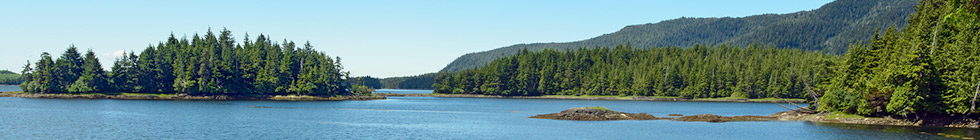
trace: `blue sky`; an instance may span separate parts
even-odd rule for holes
[[[262,33],[278,41],[286,39],[298,42],[310,41],[318,50],[341,58],[345,69],[358,76],[367,75],[382,77],[413,75],[438,71],[454,59],[466,53],[483,51],[519,43],[578,41],[616,31],[627,25],[651,23],[682,17],[737,17],[768,13],[787,13],[818,8],[831,0],[653,0],[631,1],[589,0],[433,0],[411,1],[365,0],[345,1],[270,1],[244,0],[240,1],[196,0],[140,1],[55,1],[33,0],[21,1],[5,0],[0,3],[0,68],[19,72],[27,60],[36,61],[41,52],[49,52],[57,58],[71,43],[83,50],[91,49],[97,53],[105,68],[111,67],[111,62],[122,51],[137,51],[163,40],[172,32],[177,36],[191,36],[195,33],[205,33],[210,26],[216,32],[222,28],[229,28],[240,43],[246,32],[253,38]]]

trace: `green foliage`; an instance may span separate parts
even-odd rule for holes
[[[980,83],[980,44],[980,21],[976,18],[978,13],[975,7],[980,6],[974,1],[962,1],[922,0],[916,7],[916,12],[910,16],[907,27],[899,31],[893,27],[886,30],[883,35],[875,34],[869,44],[854,44],[841,63],[842,67],[837,67],[837,76],[823,85],[827,91],[822,98],[819,108],[823,110],[875,116],[888,115],[958,114],[975,114],[975,103],[973,98]]]
[[[351,85],[351,92],[358,95],[369,95],[373,93],[375,91],[376,87],[380,88],[381,85],[378,79],[368,76],[364,76],[366,77],[362,77],[352,78],[352,80],[349,80],[347,84]]]
[[[22,91],[30,93],[56,93],[59,89],[58,84],[61,82],[56,78],[61,74],[65,73],[56,73],[55,63],[49,53],[44,52],[40,55],[41,58],[36,64],[34,68],[31,68],[30,62],[23,68],[26,68],[22,71],[22,75],[24,75],[24,81],[21,85]]]
[[[522,51],[516,55],[499,59],[483,67],[455,72],[444,72],[439,74],[434,85],[436,93],[461,94],[478,94],[516,96],[557,95],[586,95],[643,96],[668,96],[690,98],[721,98],[725,97],[746,98],[807,98],[806,85],[825,81],[827,74],[821,71],[819,63],[836,57],[824,53],[791,49],[781,49],[757,46],[753,45],[745,48],[726,45],[711,46],[697,45],[687,48],[678,48],[674,47],[662,48],[634,49],[628,45],[619,45],[613,48],[579,49],[575,51],[563,51],[545,50],[537,52]]]
[[[849,44],[856,41],[863,41],[874,33],[874,29],[894,25],[904,27],[908,15],[912,13],[916,0],[836,0],[814,10],[783,14],[766,14],[743,17],[701,18],[681,18],[646,24],[627,26],[615,32],[580,41],[560,43],[540,43],[518,44],[482,52],[469,53],[458,58],[441,70],[453,72],[483,66],[496,59],[513,55],[526,48],[531,51],[538,51],[549,49],[562,51],[601,46],[612,46],[623,43],[629,42],[638,47],[694,46],[696,44],[730,44],[740,46],[746,46],[756,43],[780,47],[796,48],[806,50],[819,50],[838,54],[846,52]]]
[[[373,77],[369,76],[366,76],[362,77],[358,77],[352,78],[356,80],[350,80],[353,82],[350,84],[355,85],[363,85],[373,89],[378,89],[383,88],[383,85],[380,79]]]
[[[833,119],[861,119],[866,118],[866,117],[858,115],[844,113],[838,112],[833,112],[823,115],[824,118]]]
[[[70,93],[94,93],[106,91],[110,91],[107,74],[104,71],[99,61],[92,50],[89,50],[83,59],[83,64],[82,66],[83,70],[79,78],[67,87],[67,91]]]
[[[0,70],[0,85],[14,85],[22,83],[21,76],[20,74],[15,73],[8,70]]]
[[[439,74],[435,73],[426,73],[428,74],[414,75],[416,76],[394,77],[380,79],[380,81],[382,88],[397,89],[432,89],[433,84],[435,80],[435,77]]]
[[[351,87],[351,89],[354,94],[361,95],[368,95],[372,94],[375,90],[374,88],[371,88],[367,86],[363,85],[355,85]]]
[[[165,41],[148,47],[138,54],[131,53],[116,59],[111,72],[105,72],[91,49],[83,58],[73,45],[61,56],[54,61],[48,53],[42,53],[41,58],[33,67],[28,62],[23,72],[25,79],[21,86],[24,91],[30,93],[75,93],[120,92],[147,93],[187,93],[193,95],[265,96],[295,94],[300,95],[323,96],[349,95],[351,90],[346,71],[342,72],[339,58],[331,58],[324,53],[313,50],[313,46],[308,42],[300,49],[295,48],[295,43],[283,40],[282,45],[271,41],[262,34],[254,41],[249,40],[247,34],[245,41],[240,44],[236,43],[229,30],[225,29],[217,36],[209,30],[203,37],[196,35],[190,40],[185,38],[179,40],[172,35]]]

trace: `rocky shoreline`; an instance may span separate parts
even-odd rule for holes
[[[730,117],[711,114],[701,114],[689,116],[685,116],[678,114],[668,115],[672,117],[658,117],[645,113],[627,113],[614,111],[601,107],[576,107],[557,113],[545,114],[528,117],[531,118],[545,119],[568,120],[593,121],[612,120],[668,120],[677,121],[700,122],[722,122],[745,121],[768,121],[775,120],[778,118],[766,116],[756,116],[752,115],[742,116],[736,116]]]
[[[930,127],[966,128],[978,128],[980,125],[979,121],[975,119],[964,119],[952,122],[942,123],[935,123],[925,122],[922,120],[914,121],[899,119],[888,117],[835,117],[835,113],[825,112],[818,112],[812,113],[808,111],[793,110],[789,111],[784,111],[769,115],[767,116],[777,118],[777,120],[792,121],[801,121],[823,123],[855,124],[872,125],[899,126]]]
[[[734,102],[757,103],[785,103],[789,102],[794,103],[803,103],[806,101],[790,100],[764,100],[760,101],[756,100],[740,99],[697,99],[675,98],[659,98],[640,96],[628,98],[599,97],[587,97],[565,96],[560,97],[546,96],[512,96],[490,95],[468,94],[392,94],[378,94],[384,96],[394,96],[396,97],[400,96],[421,97],[438,97],[461,98],[501,98],[524,99],[552,99],[575,100],[613,100],[636,101],[665,101],[688,102]]]
[[[384,96],[340,96],[330,97],[308,96],[294,96],[296,95],[280,96],[281,95],[266,97],[248,97],[240,96],[242,97],[220,95],[216,96],[192,96],[184,94],[178,94],[170,96],[142,95],[128,95],[84,94],[47,94],[25,93],[0,93],[0,97],[10,97],[33,98],[69,99],[111,99],[134,100],[260,100],[283,101],[330,101],[353,100],[382,100],[387,98]]]
[[[839,117],[838,114],[823,112],[818,112],[807,110],[799,110],[785,111],[765,116],[748,115],[742,116],[721,116],[713,114],[702,114],[687,116],[679,114],[671,114],[666,117],[658,117],[645,113],[627,113],[615,111],[600,107],[576,107],[556,113],[536,115],[528,118],[567,120],[593,121],[612,120],[666,120],[696,122],[726,122],[749,121],[801,121],[821,123],[830,123],[851,124],[874,125],[901,126],[930,127],[970,128],[978,128],[978,121],[971,119],[951,123],[941,124],[926,123],[922,121],[911,121],[886,117],[879,118],[869,117]]]

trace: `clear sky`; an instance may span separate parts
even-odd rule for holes
[[[651,23],[682,17],[737,17],[768,13],[787,13],[818,8],[831,0],[649,0],[627,1],[599,0],[409,0],[289,1],[248,0],[232,1],[206,0],[181,0],[145,1],[141,0],[89,1],[1,0],[0,6],[0,68],[19,72],[27,60],[37,61],[41,52],[48,52],[57,58],[71,43],[83,51],[91,49],[97,53],[107,70],[121,51],[140,51],[147,46],[164,40],[172,32],[178,37],[205,33],[210,26],[216,32],[222,28],[229,28],[240,43],[246,32],[253,38],[262,33],[277,41],[288,39],[298,43],[308,41],[318,50],[333,56],[340,56],[346,70],[357,76],[369,75],[376,77],[406,76],[438,71],[454,59],[466,53],[483,51],[520,43],[577,41],[616,31],[627,25]]]

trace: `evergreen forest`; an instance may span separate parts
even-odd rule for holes
[[[380,79],[380,83],[384,88],[395,89],[432,89],[433,82],[438,73],[428,73],[424,74],[411,76],[396,77],[392,77]]]
[[[524,48],[534,52],[546,49],[559,50],[576,50],[577,48],[610,47],[629,42],[634,47],[640,48],[673,46],[680,47],[691,47],[697,44],[727,44],[735,46],[748,46],[754,44],[784,48],[793,48],[807,50],[818,50],[836,54],[841,54],[847,51],[849,44],[858,41],[867,41],[877,28],[883,28],[894,25],[904,27],[909,14],[913,13],[917,0],[835,0],[816,9],[783,14],[764,14],[742,17],[719,17],[699,18],[685,17],[652,23],[625,26],[617,31],[579,41],[565,42],[517,44],[485,51],[466,54],[456,59],[441,70],[451,72],[483,66],[496,59],[516,54]]]
[[[452,72],[444,71],[437,76],[434,86],[436,93],[455,94],[477,94],[515,96],[560,95],[666,96],[692,98],[806,98],[817,110],[842,112],[867,116],[895,116],[910,119],[923,119],[964,115],[976,115],[977,98],[980,93],[980,13],[980,0],[921,0],[915,7],[915,12],[908,16],[906,27],[893,26],[876,30],[868,42],[855,42],[849,45],[847,52],[841,55],[821,50],[807,50],[751,45],[747,46],[721,45],[695,45],[683,48],[674,47],[658,48],[634,48],[629,45],[560,51],[547,49],[530,53],[526,48],[513,55],[497,59],[481,67]]]
[[[781,49],[754,45],[747,47],[724,45],[710,46],[702,45],[686,48],[673,47],[638,49],[625,45],[619,45],[613,48],[583,48],[573,51],[561,51],[547,50],[536,52],[522,51],[516,55],[496,60],[484,67],[451,73],[445,72],[440,74],[434,87],[436,93],[465,94],[480,94],[514,96],[559,95],[604,95],[627,96],[668,96],[692,98],[712,98],[725,97],[748,98],[804,98],[806,86],[826,80],[830,71],[824,65],[831,65],[837,56],[824,53],[794,49]]]
[[[24,92],[33,93],[110,93],[114,92],[135,93],[183,93],[191,95],[263,96],[282,95],[299,95],[322,96],[351,95],[352,84],[348,83],[348,72],[344,72],[339,57],[334,58],[313,49],[309,41],[301,46],[285,39],[281,42],[272,41],[269,37],[261,34],[252,41],[246,33],[243,42],[237,42],[230,31],[226,29],[215,35],[210,29],[202,37],[196,34],[190,38],[178,39],[171,34],[166,40],[155,45],[151,45],[138,54],[130,52],[115,60],[110,71],[105,71],[94,52],[90,50],[83,54],[72,44],[61,56],[54,58],[47,52],[40,54],[40,59],[33,63],[29,62],[24,67],[21,87]]]
[[[0,70],[0,85],[17,85],[21,83],[22,83],[21,76],[20,74],[7,70]]]

